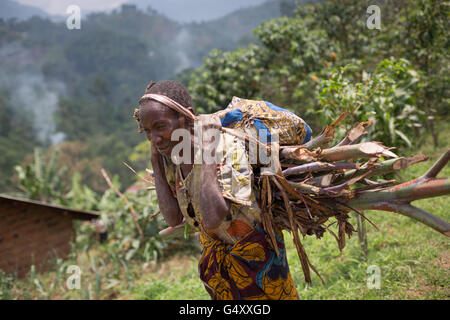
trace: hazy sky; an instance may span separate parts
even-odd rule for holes
[[[122,4],[127,2],[127,0],[12,0],[14,1],[23,4],[32,6],[37,7],[51,14],[58,15],[66,15],[66,10],[68,6],[73,5],[78,5],[83,13],[83,10],[90,11],[96,11],[113,9],[118,7]]]

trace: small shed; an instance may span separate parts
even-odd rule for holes
[[[97,212],[77,210],[32,200],[0,195],[0,269],[7,273],[17,273],[18,277],[22,277],[27,274],[31,266],[35,265],[37,271],[44,271],[48,266],[48,258],[55,257],[65,258],[71,252],[70,242],[75,239],[75,231],[73,225],[73,220],[95,220],[100,216]]]

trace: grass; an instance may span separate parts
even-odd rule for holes
[[[328,234],[319,240],[311,237],[305,238],[303,242],[311,261],[326,281],[324,286],[318,278],[314,276],[312,285],[305,284],[297,254],[289,233],[285,233],[288,259],[292,275],[301,299],[450,299],[450,241],[442,235],[419,223],[393,213],[377,212],[369,212],[368,217],[378,226],[380,232],[368,225],[368,257],[364,257],[356,235],[348,240],[346,248],[340,253],[334,238]],[[177,257],[164,263],[156,274],[149,274],[139,281],[129,297],[135,299],[209,299],[197,276],[197,259],[193,257]],[[432,212],[448,221],[450,217],[448,210],[449,196],[437,199],[419,201],[417,205]],[[372,273],[368,273],[369,266],[377,266],[380,271],[380,289],[369,289],[367,282]],[[450,174],[448,168],[446,175]]]
[[[368,256],[364,257],[356,233],[348,242],[343,251],[339,252],[335,239],[327,232],[321,240],[309,236],[302,240],[311,261],[326,281],[325,286],[313,273],[313,283],[309,285],[305,284],[298,257],[289,233],[285,233],[288,259],[292,275],[301,299],[450,299],[450,242],[448,238],[420,223],[398,214],[378,211],[368,211],[365,215],[378,226],[379,232],[369,224],[366,224],[368,236]],[[99,245],[88,251],[75,254],[68,260],[55,260],[55,266],[51,271],[41,274],[31,272],[26,279],[18,280],[11,276],[0,275],[0,298],[7,299],[196,299],[210,299],[198,277],[197,266],[200,251],[194,249],[184,253],[173,254],[157,262],[126,261],[118,259],[106,252]],[[422,175],[448,146],[446,137],[441,136],[442,145],[435,151],[429,142],[420,151],[431,156],[429,161],[415,165],[401,174],[405,180]],[[415,205],[450,222],[450,196],[416,201]],[[79,265],[82,271],[81,288],[77,290],[67,290],[66,282],[70,274],[66,273],[67,267],[72,264]],[[367,282],[372,275],[370,267],[375,266],[380,272],[380,288],[368,288]],[[439,176],[450,176],[450,167],[446,166]]]

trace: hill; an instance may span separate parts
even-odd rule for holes
[[[131,115],[138,96],[142,93],[149,81],[176,78],[179,71],[200,66],[203,59],[214,47],[230,51],[241,45],[247,45],[252,38],[252,30],[263,21],[280,15],[277,1],[270,1],[260,5],[236,11],[216,20],[200,23],[189,23],[181,24],[153,10],[143,11],[132,5],[126,5],[109,13],[101,12],[88,14],[82,22],[80,30],[68,30],[63,22],[56,22],[37,16],[21,21],[0,21],[0,94],[6,103],[0,106],[0,115],[9,113],[11,108],[27,112],[30,124],[34,129],[32,133],[37,139],[35,146],[47,147],[56,142],[75,143],[70,149],[72,153],[67,158],[85,159],[84,168],[89,167],[85,183],[99,185],[94,174],[102,165],[113,174],[118,174],[126,185],[134,179],[122,164],[128,157],[131,151],[144,137],[138,135]],[[9,159],[17,159],[12,163],[2,163],[0,167],[7,177],[12,176],[13,167],[24,154],[32,152],[32,145],[19,143],[14,153],[21,154],[16,158],[12,153]],[[16,118],[7,118],[9,122],[18,121],[18,115],[12,115]],[[86,159],[98,165],[89,166]],[[0,190],[7,184],[0,181]],[[0,149],[9,148],[9,144],[4,144]]]
[[[182,23],[208,21],[214,20],[219,18],[234,11],[261,4],[267,0],[230,0],[226,1],[214,0],[192,0],[188,1],[182,0],[167,0],[163,1],[157,0],[132,0],[128,2],[134,4],[142,10],[146,10],[149,7],[156,10],[160,14],[164,15],[173,20]]]
[[[184,26],[185,34],[180,34],[179,45],[184,48],[189,61],[191,62],[191,67],[197,67],[201,65],[205,56],[214,48],[224,51],[230,51],[241,46],[245,46],[256,39],[253,34],[253,30],[264,21],[276,18],[281,15],[280,6],[280,2],[275,0],[270,0],[262,4],[249,7],[234,11],[220,18],[211,21],[199,23],[194,22]]]
[[[45,11],[33,6],[23,5],[19,3],[13,1],[7,0],[0,0],[0,18],[6,19],[15,18],[19,20],[25,20],[33,16],[46,17],[50,17]]]

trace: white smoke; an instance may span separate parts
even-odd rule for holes
[[[58,105],[58,97],[66,91],[65,85],[61,82],[47,80],[41,72],[38,66],[32,63],[33,59],[32,53],[17,44],[10,44],[0,47],[0,88],[10,91],[10,104],[20,110],[31,112],[33,116],[33,125],[38,139],[43,142],[58,143],[64,141],[64,134],[61,132],[56,132],[56,126],[54,120],[54,114]]]
[[[185,50],[179,48],[185,48],[192,40],[192,35],[185,26],[182,26],[181,31],[177,35],[172,44],[173,50],[176,54],[179,62],[175,70],[175,74],[185,69],[194,66],[187,54]]]

